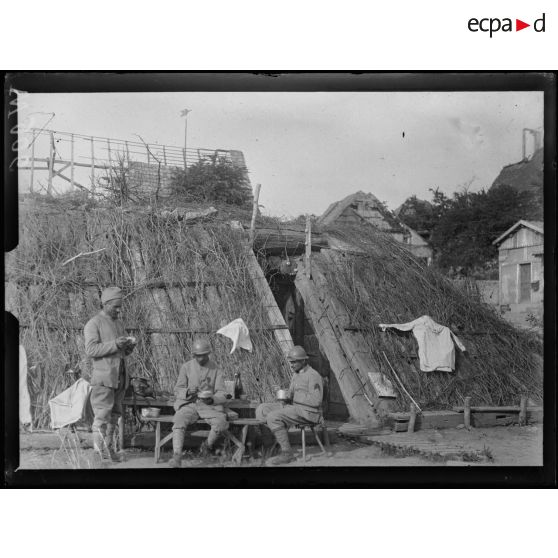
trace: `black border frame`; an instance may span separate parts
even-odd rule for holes
[[[270,487],[337,487],[341,488],[370,487],[544,487],[556,486],[556,260],[556,171],[557,73],[528,71],[498,72],[372,72],[357,71],[317,72],[259,71],[255,72],[15,72],[4,74],[2,154],[4,182],[4,248],[6,252],[17,246],[18,211],[17,206],[17,153],[14,149],[15,138],[10,132],[17,124],[13,89],[32,93],[79,92],[267,91],[530,91],[544,91],[545,301],[544,330],[544,442],[542,467],[376,467],[335,467],[265,468],[101,470],[16,470],[19,462],[18,377],[8,372],[17,368],[18,323],[13,316],[5,312],[4,335],[2,339],[4,376],[3,389],[4,412],[1,418],[4,435],[4,485],[8,487],[111,487],[168,488],[235,487],[239,488]]]

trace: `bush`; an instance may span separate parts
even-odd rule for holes
[[[251,199],[251,192],[245,169],[235,165],[223,157],[214,156],[208,159],[200,161],[189,167],[187,171],[181,170],[176,171],[172,181],[173,196],[185,202],[221,202],[229,205],[246,206],[250,205]]]

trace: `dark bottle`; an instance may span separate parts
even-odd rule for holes
[[[234,398],[239,400],[244,393],[244,391],[239,372],[238,372],[234,374]]]

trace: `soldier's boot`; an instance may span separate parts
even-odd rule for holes
[[[182,454],[185,436],[185,430],[181,428],[179,429],[173,429],[173,436],[172,440],[173,446],[173,457],[169,461],[169,468],[180,468],[181,464]]]
[[[106,437],[105,439],[111,459],[115,462],[124,462],[124,451],[115,451],[114,446],[114,441],[116,429],[116,425],[112,424],[107,425]]]
[[[285,464],[295,461],[295,457],[292,451],[288,437],[288,433],[286,429],[279,429],[274,432],[275,437],[280,446],[281,450],[279,455],[269,460],[269,465],[273,466]]]
[[[95,452],[99,455],[102,464],[104,464],[112,462],[110,452],[105,439],[106,431],[106,427],[107,426],[103,425],[97,429],[93,431],[93,445]]]

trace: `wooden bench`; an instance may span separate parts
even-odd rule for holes
[[[249,427],[263,424],[260,420],[252,418],[238,418],[228,421],[229,425],[237,425],[242,427],[240,440],[228,430],[224,434],[225,437],[235,444],[237,448],[231,459],[239,465],[245,452],[245,445]],[[154,455],[155,463],[159,463],[161,448],[172,439],[172,432],[161,439],[161,423],[173,423],[173,415],[161,415],[158,417],[141,417],[142,422],[151,422],[155,423],[155,442]],[[205,420],[200,419],[194,424],[207,424]]]

